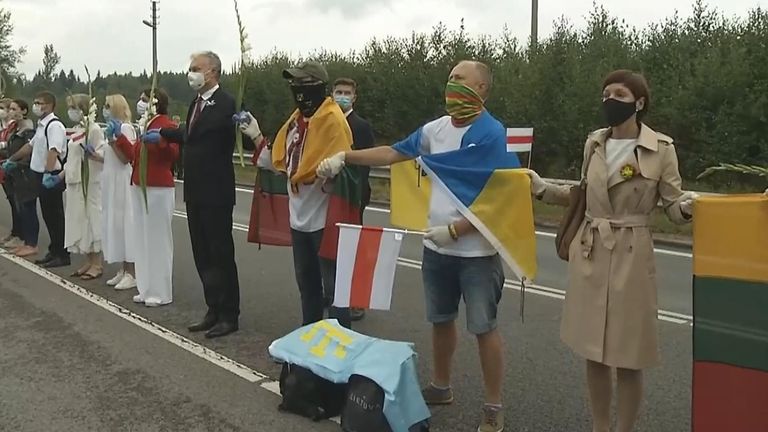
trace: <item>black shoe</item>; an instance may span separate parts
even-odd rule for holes
[[[66,267],[71,265],[71,261],[69,257],[54,257],[53,259],[41,265],[44,268],[49,269],[51,268]]]
[[[54,257],[51,253],[47,253],[44,257],[44,258],[37,260],[35,262],[36,265],[43,265],[49,262],[54,259]]]
[[[365,309],[351,308],[350,309],[350,317],[351,321],[358,321],[362,320],[365,316]]]
[[[214,327],[205,334],[205,338],[211,339],[225,336],[235,332],[239,329],[237,322],[232,322],[222,321],[217,323]]]
[[[188,327],[188,331],[192,332],[196,332],[207,331],[211,329],[216,325],[218,321],[216,317],[212,315],[206,315],[202,321],[198,323],[192,325]]]

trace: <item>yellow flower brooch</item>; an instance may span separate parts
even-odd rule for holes
[[[632,165],[628,164],[621,168],[620,173],[621,177],[625,179],[626,180],[630,179],[634,177],[636,173],[635,169]]]

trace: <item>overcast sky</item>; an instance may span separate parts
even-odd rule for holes
[[[320,48],[341,51],[361,48],[370,38],[390,35],[407,36],[413,31],[428,31],[441,21],[452,29],[457,29],[461,18],[465,18],[465,29],[472,34],[500,34],[506,23],[516,37],[526,40],[530,29],[530,0],[239,0],[240,8],[255,56],[266,53],[275,48],[297,54],[305,54]],[[124,72],[151,69],[151,30],[140,22],[149,17],[150,0],[0,0],[0,6],[12,12],[15,27],[13,44],[26,46],[28,51],[19,69],[30,77],[40,68],[44,43],[52,43],[62,58],[61,67],[83,76],[84,63],[93,71],[100,70],[104,74],[114,71]],[[225,65],[231,65],[240,53],[232,0],[159,0],[160,22],[158,34],[159,66],[161,70],[186,70],[190,52],[208,49],[219,53]],[[692,0],[602,0],[612,14],[635,26],[641,27],[678,11],[682,17],[690,15]],[[565,15],[578,26],[584,25],[584,17],[592,8],[593,0],[540,0],[540,36],[545,36],[551,31],[553,20]],[[745,16],[748,10],[757,6],[768,7],[768,0],[708,0],[728,15]]]

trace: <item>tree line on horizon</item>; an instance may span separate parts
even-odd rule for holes
[[[355,79],[359,84],[356,110],[371,122],[380,143],[388,144],[404,137],[425,122],[444,114],[444,88],[450,68],[460,59],[477,59],[490,65],[495,80],[487,108],[508,127],[534,127],[532,166],[545,176],[559,178],[576,178],[580,169],[584,139],[589,132],[605,125],[600,112],[602,78],[614,69],[627,68],[644,73],[651,86],[650,111],[645,121],[654,129],[675,138],[681,172],[688,185],[708,167],[723,162],[766,165],[768,157],[768,10],[754,7],[741,17],[729,17],[700,0],[696,0],[687,19],[676,14],[639,29],[611,15],[603,6],[595,5],[588,15],[586,25],[579,29],[564,17],[555,22],[553,33],[534,44],[517,41],[506,29],[500,36],[470,36],[462,25],[453,31],[441,23],[428,33],[371,40],[360,50],[343,53],[320,50],[302,59],[276,50],[249,63],[244,108],[251,110],[267,135],[274,135],[293,108],[290,91],[280,71],[309,58],[324,62],[332,80],[341,76]],[[13,73],[20,56],[6,41],[11,14],[5,10],[0,16],[0,56],[7,84],[6,95],[30,97],[45,88],[60,96],[88,90],[82,78],[74,71],[57,70],[60,59],[51,45],[46,46],[42,69],[31,79]],[[152,78],[145,72],[137,75],[114,73],[102,76],[98,71],[93,80],[93,89],[101,104],[106,93],[122,93],[133,104]],[[184,118],[194,94],[187,84],[186,72],[160,72],[159,83],[171,96],[171,112]],[[716,191],[750,190],[764,186],[761,179],[724,174],[695,185]],[[221,84],[234,94],[237,82],[236,70],[225,71]]]

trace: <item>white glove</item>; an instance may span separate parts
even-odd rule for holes
[[[339,174],[339,173],[345,165],[345,152],[340,152],[329,158],[324,159],[319,165],[316,172],[316,175],[321,178],[332,178]]]
[[[250,112],[246,112],[246,116],[250,119],[245,122],[240,123],[239,126],[240,131],[254,140],[262,135],[259,125],[257,121]]]
[[[700,197],[697,193],[693,192],[686,192],[681,196],[680,207],[682,213],[688,216],[693,216],[693,210],[694,202]]]
[[[425,235],[425,239],[429,240],[437,246],[437,247],[442,248],[455,242],[450,233],[449,226],[441,226],[439,227],[432,227],[427,230]]]
[[[529,177],[531,181],[531,189],[534,195],[538,195],[546,192],[547,184],[535,171],[529,169],[525,171]]]

